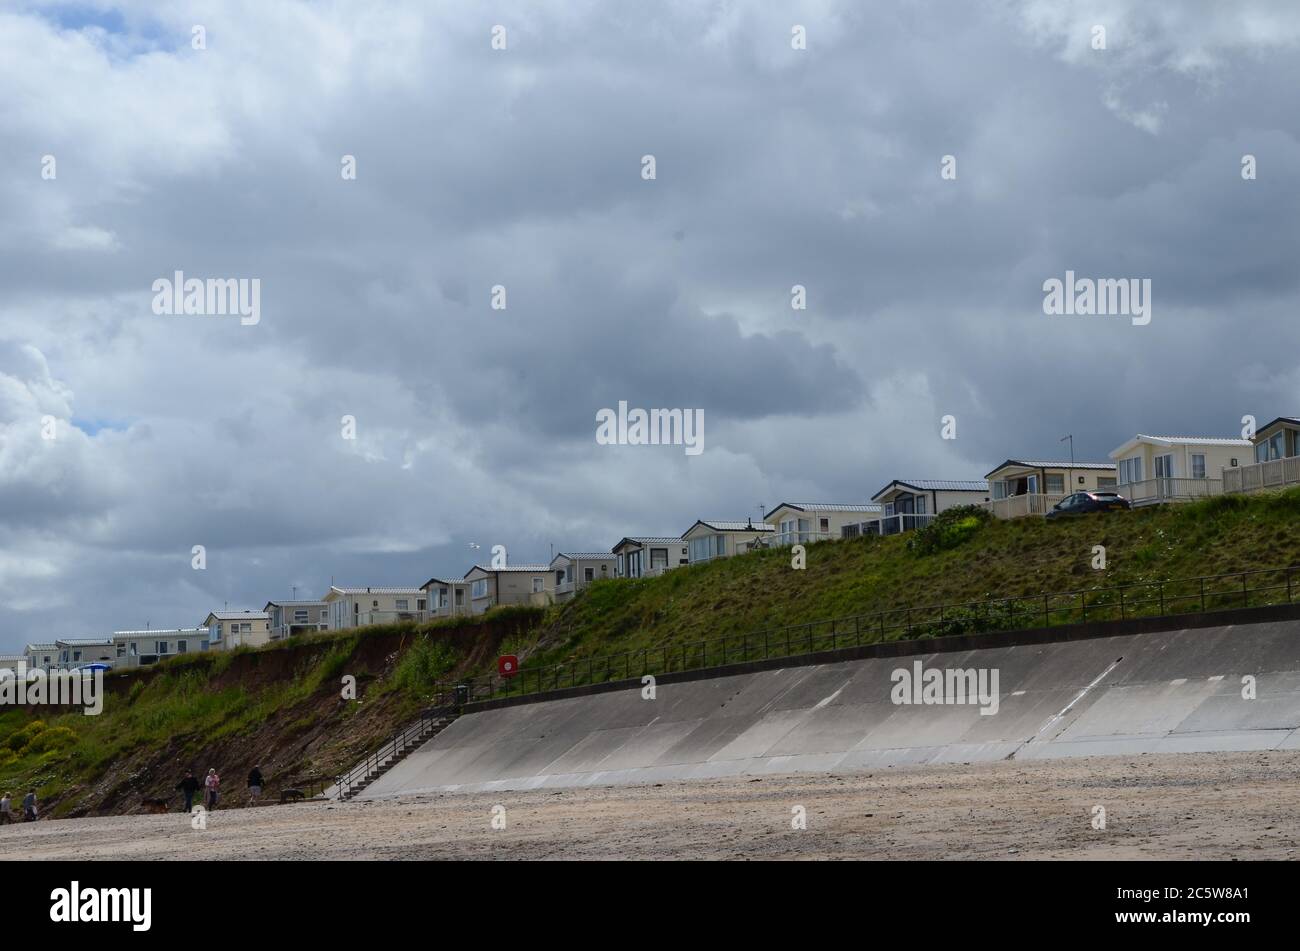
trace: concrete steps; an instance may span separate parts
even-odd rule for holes
[[[333,798],[345,801],[356,797],[391,769],[401,763],[444,730],[457,718],[455,714],[448,714],[436,718],[426,723],[418,730],[403,735],[397,745],[396,751],[371,766],[359,780],[348,784],[346,788],[341,790],[335,788]]]

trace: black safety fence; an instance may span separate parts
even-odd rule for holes
[[[438,705],[460,706],[468,702],[531,694],[635,678],[794,656],[888,641],[1219,611],[1292,603],[1297,595],[1297,568],[1285,567],[1024,596],[924,606],[896,608],[678,644],[655,646],[577,658],[562,663],[530,667],[523,665],[513,677],[495,676],[439,685]]]

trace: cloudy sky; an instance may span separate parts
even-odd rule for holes
[[[1001,0],[863,4],[859,2],[398,2],[40,3],[0,3],[0,651],[37,638],[197,623],[214,607],[259,608],[271,597],[320,596],[330,583],[408,585],[464,570],[502,543],[512,562],[547,561],[552,550],[607,549],[625,534],[679,534],[698,517],[743,518],[784,500],[864,501],[891,478],[979,478],[1007,456],[1059,457],[1071,432],[1079,460],[1100,460],[1135,432],[1237,435],[1245,413],[1265,420],[1299,411],[1297,223],[1300,219],[1300,8],[1291,3]],[[1043,314],[1043,282],[1070,269],[1083,276],[1152,280],[1152,321]],[[632,407],[703,408],[706,450],[596,444],[595,412],[622,399]],[[190,277],[260,279],[261,320],[154,314],[152,282],[180,270]],[[792,285],[807,287],[807,310],[791,308]],[[957,417],[957,439],[940,438],[942,416]],[[206,546],[207,570],[191,569],[192,546]],[[806,27],[807,49],[791,49],[793,25]],[[1245,154],[1256,156],[1258,179],[1242,179]],[[506,309],[491,308],[493,285],[507,288]],[[956,157],[956,180],[940,176],[944,155]],[[355,181],[340,174],[344,155],[356,157]],[[505,26],[506,50],[491,48],[495,25]],[[642,156],[654,155],[656,178],[642,178]]]

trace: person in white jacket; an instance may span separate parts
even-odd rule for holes
[[[209,811],[214,810],[217,805],[220,781],[219,776],[214,768],[210,768],[208,771],[204,781],[204,785],[207,793],[208,807]]]

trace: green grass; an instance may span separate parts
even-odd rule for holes
[[[407,650],[398,663],[392,678],[393,687],[423,696],[431,695],[435,687],[456,666],[457,654],[444,642],[423,636]]]
[[[683,645],[850,615],[1084,590],[1300,564],[1300,489],[1257,496],[1222,496],[1200,502],[1050,521],[1041,518],[985,519],[964,510],[945,514],[930,531],[887,537],[828,541],[807,546],[807,569],[792,570],[790,549],[767,550],[674,570],[653,579],[599,581],[551,617],[528,647],[523,669],[565,662],[571,666],[626,651],[680,649]],[[998,606],[946,613],[944,625],[918,625],[913,636],[1005,627],[1025,618],[999,616]],[[1171,586],[1166,610],[1191,610],[1196,588]],[[1233,584],[1224,582],[1225,593],[1206,601],[1211,608],[1238,605]],[[1079,620],[1068,613],[1069,599],[1052,599],[1050,621]],[[1096,545],[1105,546],[1107,568],[1094,571],[1092,565]],[[1128,607],[1128,613],[1159,613],[1153,593],[1151,606]],[[1251,603],[1285,599],[1285,591],[1256,596]],[[1251,586],[1281,583],[1280,576],[1251,580]],[[1091,595],[1088,605],[1115,602],[1111,596]],[[864,642],[877,636],[864,631]]]

